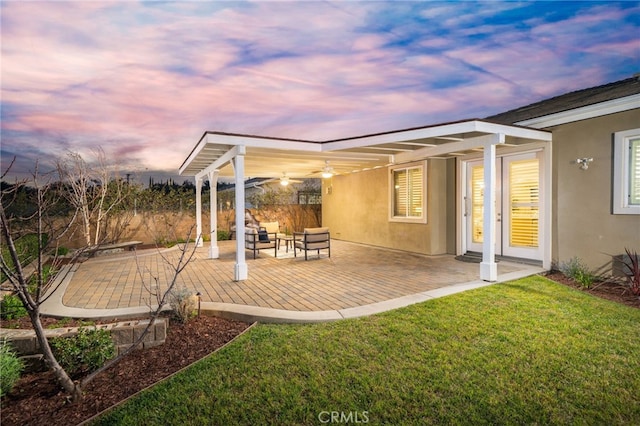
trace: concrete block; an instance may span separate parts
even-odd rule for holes
[[[35,336],[23,336],[11,340],[11,344],[18,355],[31,355],[37,353],[39,348],[39,345]]]
[[[130,345],[117,345],[116,348],[116,354],[117,356],[120,355],[129,348]]]
[[[133,341],[133,327],[118,327],[120,328],[115,328],[111,330],[111,337],[113,341],[116,346],[120,345],[131,344]]]
[[[143,348],[146,349],[152,348],[155,347],[160,346],[165,342],[154,340],[156,341],[148,342],[144,342],[143,344]]]
[[[138,324],[133,327],[133,340],[134,342],[138,340],[146,328],[149,321],[145,321],[144,324]],[[143,342],[149,342],[154,340],[153,328],[152,326],[149,333],[144,337]]]
[[[154,331],[155,340],[157,341],[164,342],[166,339],[166,327],[167,329],[166,319],[161,319],[163,320],[158,320],[154,325],[155,333]]]

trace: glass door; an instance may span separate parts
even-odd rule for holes
[[[496,158],[496,255],[500,255],[540,260],[542,256],[540,245],[540,159],[537,153],[527,153]],[[467,180],[465,201],[466,245],[467,251],[482,252],[484,200],[484,169],[482,160],[466,162]]]

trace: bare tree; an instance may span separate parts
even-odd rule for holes
[[[0,255],[0,268],[11,284],[14,292],[19,297],[29,316],[38,341],[42,350],[45,361],[62,387],[76,399],[79,395],[79,390],[62,366],[57,361],[47,340],[41,320],[40,309],[42,304],[45,300],[45,290],[53,280],[53,276],[46,277],[44,271],[45,254],[50,250],[52,241],[57,244],[58,239],[70,229],[70,225],[61,229],[55,230],[52,225],[54,221],[47,215],[55,198],[50,196],[50,186],[48,182],[43,183],[36,164],[32,183],[35,187],[36,201],[36,210],[32,217],[8,217],[5,208],[5,202],[11,203],[12,197],[19,186],[18,184],[9,189],[4,190],[0,199],[0,227],[3,243],[9,253],[9,260]],[[23,228],[36,235],[37,239],[36,267],[34,273],[29,273],[25,268],[25,264],[32,259],[24,259],[17,247],[15,241],[22,236],[20,232],[14,231],[12,225],[16,222],[33,224]],[[3,179],[9,171],[10,166],[2,176]],[[35,278],[35,286],[30,285]],[[52,263],[56,266],[56,258]],[[78,257],[81,251],[77,252]]]
[[[110,167],[107,163],[105,154],[102,149],[94,149],[95,164],[91,167],[78,152],[68,152],[66,159],[57,162],[57,168],[60,180],[68,184],[71,189],[66,194],[69,201],[77,210],[81,219],[86,246],[97,246],[108,237],[103,234],[109,214],[124,200],[126,193],[125,189],[126,181],[119,178],[117,167]]]
[[[192,259],[195,253],[196,245],[190,243],[192,229],[189,233],[186,243],[182,246],[177,263],[173,264],[166,257],[164,261],[172,267],[173,276],[165,290],[153,294],[157,301],[157,307],[150,306],[151,311],[149,324],[136,342],[126,351],[109,361],[103,367],[75,383],[57,360],[46,337],[41,320],[41,306],[58,288],[50,286],[54,282],[62,283],[65,275],[72,269],[68,267],[59,269],[58,275],[53,274],[47,275],[44,267],[46,254],[54,252],[53,259],[49,260],[54,266],[59,265],[57,254],[58,241],[71,229],[75,215],[62,226],[50,216],[59,196],[54,188],[63,189],[60,185],[56,186],[40,176],[37,163],[32,182],[35,189],[35,212],[32,216],[24,217],[7,214],[7,209],[15,198],[19,184],[3,189],[0,199],[0,229],[3,245],[7,250],[9,259],[0,255],[0,269],[7,277],[15,294],[19,297],[28,314],[46,363],[60,385],[70,396],[72,401],[78,401],[82,395],[82,389],[102,371],[116,363],[139,345],[151,329],[177,283],[178,276]],[[34,272],[29,272],[25,267],[25,263],[31,263],[31,259],[24,259],[15,241],[27,233],[33,233],[37,238],[37,249]],[[70,264],[76,263],[88,247],[74,251]],[[15,226],[13,225],[26,223],[30,226]],[[4,178],[11,167],[0,177]]]

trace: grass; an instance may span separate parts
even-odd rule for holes
[[[348,419],[378,424],[640,424],[640,310],[619,305],[567,288],[541,277],[532,277],[438,299],[371,317],[312,325],[258,325],[221,351],[147,391],[99,419],[96,424],[166,425],[233,424],[325,424],[333,411]]]

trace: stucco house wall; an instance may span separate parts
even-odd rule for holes
[[[455,214],[449,215],[447,209],[451,207],[451,198],[456,194],[447,191],[448,162],[444,160],[427,160],[427,224],[389,222],[389,190],[389,168],[382,168],[338,176],[323,181],[323,225],[330,228],[332,238],[429,255],[447,254],[447,238],[448,220],[455,220]]]
[[[640,215],[620,215],[612,213],[613,163],[613,133],[640,127],[640,109],[617,113],[547,128],[553,132],[553,142],[552,227],[553,231],[552,256],[555,261],[566,261],[574,257],[579,257],[591,268],[596,268],[608,273],[613,255],[623,254],[625,247],[640,251]],[[593,161],[587,170],[580,169],[574,160],[584,157],[592,157]]]

